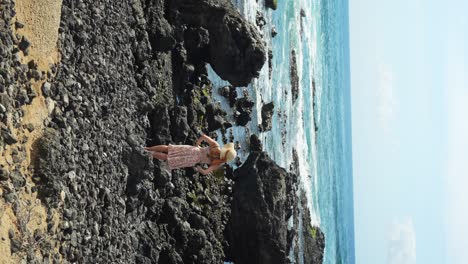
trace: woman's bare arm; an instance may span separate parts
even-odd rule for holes
[[[219,147],[219,144],[214,140],[204,134],[197,140],[196,145],[197,146],[198,146],[204,141],[206,141],[210,146],[211,147]]]
[[[209,137],[205,135],[201,136],[205,138],[204,139],[210,146],[210,147],[214,148],[215,147],[219,147],[219,145],[216,141]]]
[[[201,145],[201,144],[204,140],[203,134],[197,141],[195,146],[197,146],[197,147]]]
[[[222,164],[219,164],[215,165],[211,165],[206,169],[204,169],[199,166],[198,166],[195,168],[196,170],[204,175],[206,175],[219,168]]]

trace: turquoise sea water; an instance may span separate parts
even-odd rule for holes
[[[319,198],[318,200],[321,225],[327,236],[326,263],[354,263],[355,259],[354,246],[354,224],[352,158],[350,90],[348,5],[347,1],[322,1],[321,22],[322,36],[320,45],[322,49],[320,53],[322,67],[320,116],[318,124],[319,130],[317,139],[318,181]]]
[[[326,246],[324,263],[354,263],[354,231],[351,134],[349,48],[348,0],[278,0],[278,10],[264,9],[263,1],[251,0],[234,0],[242,14],[251,22],[255,23],[257,10],[261,10],[267,23],[263,30],[263,35],[268,48],[272,50],[272,75],[270,79],[267,63],[256,80],[248,87],[238,87],[238,95],[242,95],[245,88],[257,103],[249,128],[235,127],[229,130],[241,144],[242,148],[239,152],[242,159],[246,159],[246,145],[245,138],[251,133],[257,133],[262,140],[266,151],[281,166],[288,169],[291,162],[293,149],[298,153],[301,186],[308,196],[308,207],[301,210],[310,210],[312,217],[312,224],[320,226],[326,237]],[[275,112],[272,122],[273,129],[268,132],[258,132],[258,125],[261,121],[260,113],[262,102],[267,103],[272,101],[275,105]],[[290,64],[293,49],[295,53],[299,80],[299,95],[297,101],[293,102],[292,97],[290,75]],[[214,87],[220,87],[228,83],[219,79],[211,69],[210,76],[214,83]],[[225,107],[229,115],[233,115],[225,99],[217,95],[216,88],[213,94]],[[273,38],[271,32],[273,26],[279,34]]]

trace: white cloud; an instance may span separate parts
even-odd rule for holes
[[[416,263],[416,235],[414,227],[412,218],[408,218],[408,219],[401,221],[394,222],[391,227],[388,242],[387,260],[387,264],[412,264]]]

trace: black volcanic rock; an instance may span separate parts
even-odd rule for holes
[[[251,97],[246,97],[238,98],[235,104],[235,110],[234,117],[238,126],[244,126],[251,120],[251,116],[253,107],[255,104]]]
[[[142,0],[123,1],[63,0],[57,48],[62,59],[47,72],[39,72],[34,62],[22,65],[20,59],[20,48],[26,53],[32,43],[15,35],[7,25],[13,25],[14,1],[0,1],[5,28],[0,33],[0,102],[5,109],[1,108],[0,123],[10,122],[17,130],[34,128],[27,125],[21,128],[22,106],[38,96],[31,87],[30,78],[43,80],[42,92],[50,109],[50,117],[44,121],[44,131],[32,146],[31,175],[35,185],[30,190],[38,195],[47,212],[47,229],[33,234],[17,236],[12,240],[12,251],[25,263],[69,263],[197,263],[218,264],[225,260],[230,247],[224,232],[230,217],[234,175],[230,166],[207,177],[200,175],[190,168],[169,171],[165,162],[152,159],[142,147],[163,144],[195,144],[197,131],[229,126],[224,119],[225,114],[214,106],[207,115],[211,89],[207,74],[206,63],[210,63],[221,76],[234,84],[247,84],[258,72],[265,62],[264,47],[257,29],[244,19],[228,0]],[[25,175],[12,168],[0,174],[1,183],[5,186],[3,195],[14,211],[21,209],[16,194],[28,187]],[[242,99],[239,104],[246,124],[250,118],[252,100]],[[26,158],[23,145],[15,144],[12,158],[14,164]],[[52,209],[60,214],[62,221],[56,231]],[[58,252],[51,253],[50,241],[60,245]],[[294,204],[295,195],[286,195],[286,205]],[[288,184],[295,181],[287,178],[286,191],[295,189]],[[5,147],[6,142],[2,134],[0,147]],[[34,241],[34,252],[26,241]],[[36,260],[35,252],[42,258]],[[230,97],[236,91],[232,87]],[[285,210],[286,217],[291,210]]]
[[[248,158],[240,168],[235,171],[235,176],[237,180],[234,186],[231,214],[231,220],[229,228],[229,234],[231,249],[230,256],[235,263],[278,264],[286,263],[287,254],[288,250],[286,246],[287,225],[286,220],[286,180],[288,173],[273,162],[265,152],[251,152]]]
[[[149,40],[151,44],[151,47],[157,51],[168,51],[172,49],[175,45],[176,41],[173,36],[173,31],[172,27],[169,23],[164,17],[163,6],[151,5],[147,11],[147,17],[148,19],[146,25],[148,30]]]
[[[258,151],[251,151],[250,155],[241,167],[234,172],[236,182],[233,189],[233,200],[231,206],[231,217],[227,231],[227,238],[230,246],[227,259],[235,263],[254,264],[281,264],[292,263],[288,253],[292,251],[296,264],[299,260],[299,236],[298,232],[300,223],[302,223],[304,256],[303,254],[304,263],[311,264],[323,263],[324,236],[319,227],[311,227],[310,215],[306,206],[307,201],[303,190],[298,198],[297,193],[299,187],[297,174],[291,173],[280,167],[264,152]],[[292,229],[288,229],[288,221],[292,216],[293,224]]]
[[[299,93],[299,78],[297,70],[297,62],[296,51],[292,49],[290,56],[290,80],[291,84],[292,100],[293,105],[296,101],[298,97]]]
[[[219,94],[229,100],[230,107],[233,107],[235,104],[237,96],[236,88],[231,85],[229,85],[219,88]]]
[[[174,0],[169,2],[169,10],[171,10],[170,21],[206,28],[209,33],[209,57],[207,61],[211,64],[216,73],[222,78],[229,81],[233,86],[246,86],[251,82],[252,78],[257,77],[259,72],[266,60],[266,56],[265,46],[257,29],[251,24],[244,19],[230,1],[226,0]]]
[[[263,15],[263,13],[262,13],[258,11],[257,10],[256,17],[256,24],[260,29],[261,31],[266,24],[266,21]]]
[[[263,105],[261,111],[262,122],[260,126],[262,132],[263,131],[267,131],[271,130],[272,126],[272,120],[274,108],[274,104],[275,103],[271,102],[270,103]]]
[[[324,252],[325,246],[325,236],[319,227],[315,227],[310,224],[311,220],[309,211],[306,206],[306,200],[303,194],[301,201],[302,203],[302,208],[304,208],[303,213],[303,223],[306,223],[302,230],[304,239],[303,243],[304,252],[303,257],[304,255],[304,264],[310,264],[323,263]]]
[[[265,0],[265,6],[274,10],[278,9],[277,8],[277,1],[279,0]]]
[[[274,25],[271,29],[271,36],[272,38],[276,37],[278,33],[276,28]]]
[[[263,145],[261,141],[258,137],[257,135],[253,134],[250,136],[249,143],[249,147],[250,151],[262,151],[263,149]]]
[[[219,104],[213,103],[211,103],[206,106],[206,119],[208,123],[208,131],[214,131],[220,128],[223,128],[224,122],[225,124],[224,116],[226,116],[226,112],[221,108]]]
[[[290,171],[295,174],[299,174],[299,159],[297,151],[295,148],[293,148],[292,153],[292,159],[293,159],[290,165]]]
[[[179,143],[183,143],[186,141],[190,128],[187,122],[187,108],[183,106],[176,106],[171,112],[171,133],[173,141]]]

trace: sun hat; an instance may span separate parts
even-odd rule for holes
[[[227,143],[221,148],[220,157],[221,159],[225,159],[227,163],[228,162],[232,160],[236,157],[237,154],[234,148],[234,144],[232,143]]]

